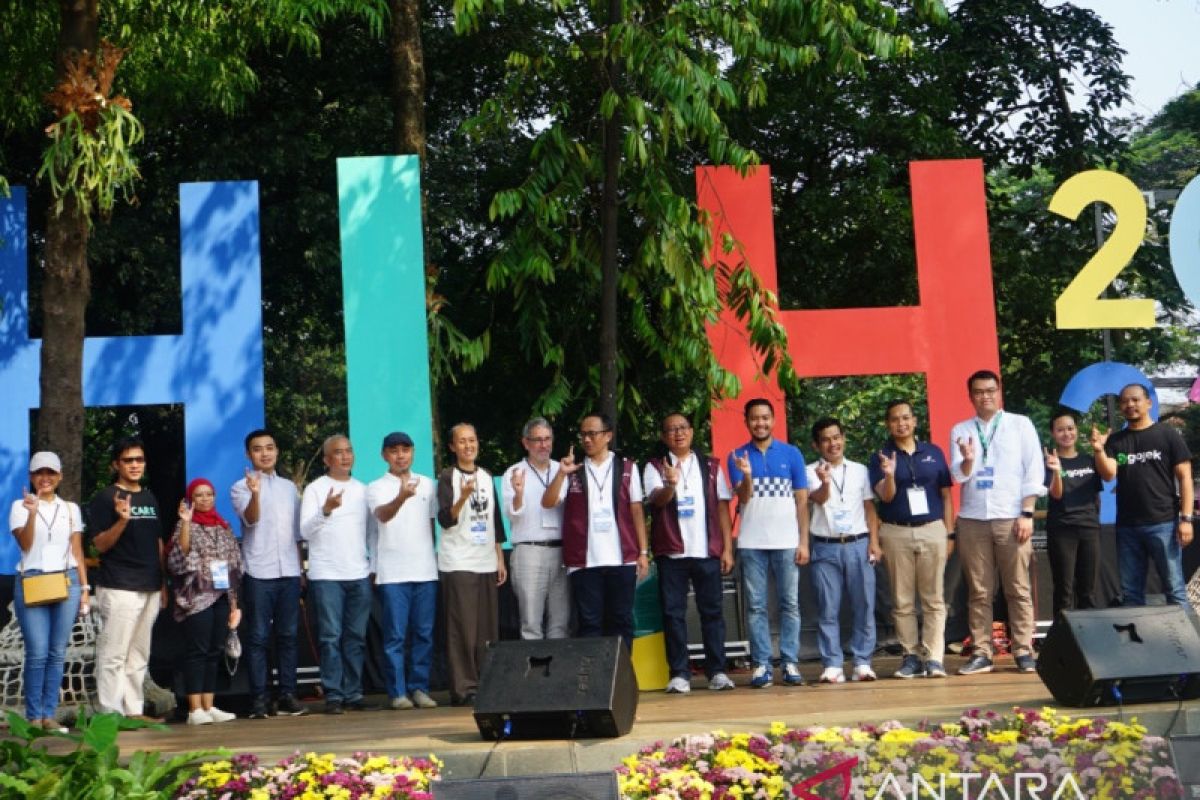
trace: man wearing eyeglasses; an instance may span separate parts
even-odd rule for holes
[[[570,610],[569,584],[562,556],[562,502],[551,508],[543,508],[542,499],[560,469],[558,462],[550,457],[553,445],[553,431],[547,420],[538,416],[525,424],[521,441],[528,455],[504,473],[502,480],[503,509],[510,522],[513,547],[511,558],[511,579],[519,610],[522,639],[565,638],[569,636]]]
[[[556,507],[567,483],[563,505],[563,560],[569,572],[580,637],[621,635],[630,650],[634,641],[633,604],[636,581],[648,572],[649,553],[643,508],[642,486],[635,462],[610,451],[614,424],[604,413],[593,413],[582,419],[579,437],[586,458],[576,464],[573,447],[560,463],[560,468],[541,499],[544,510]]]
[[[723,578],[734,566],[729,509],[732,492],[718,460],[692,450],[693,429],[686,415],[674,412],[662,421],[661,438],[668,451],[664,456],[651,459],[644,471],[644,483],[650,508],[652,549],[658,566],[667,660],[671,676],[665,691],[681,695],[691,691],[687,625],[688,587],[693,589],[700,621],[709,689],[717,691],[735,688],[726,671],[725,646],[725,624],[722,611]]]
[[[146,463],[143,443],[136,438],[124,438],[114,446],[111,466],[116,476],[114,483],[95,496],[88,505],[88,536],[101,557],[98,575],[97,608],[103,621],[97,644],[97,695],[101,710],[147,721],[162,722],[144,716],[144,680],[150,650],[153,625],[160,609],[166,606],[163,560],[164,544],[157,500],[152,492],[141,485]]]
[[[995,574],[998,570],[1007,605],[1017,671],[1029,674],[1037,670],[1032,648],[1035,619],[1030,583],[1034,507],[1039,496],[1045,495],[1043,453],[1034,425],[1026,416],[1003,411],[1000,377],[990,370],[979,370],[968,378],[967,385],[976,416],[955,425],[951,432],[951,478],[963,486],[957,528],[958,547],[968,590],[968,617],[975,654],[958,672],[965,675],[990,672],[993,668],[992,631]]]

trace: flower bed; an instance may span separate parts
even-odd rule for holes
[[[369,798],[390,798],[396,800],[431,800],[430,782],[439,779],[441,763],[437,758],[395,758],[359,752],[348,758],[335,758],[331,755],[296,754],[269,766],[261,765],[254,754],[240,754],[231,759],[201,764],[196,775],[186,781],[174,796],[180,800],[273,800],[278,797],[287,800],[318,800],[322,798],[335,798],[339,800],[365,800]]]
[[[1182,791],[1173,768],[1166,739],[1149,736],[1140,724],[1067,716],[1047,707],[1041,711],[1017,709],[1008,714],[970,710],[955,723],[904,727],[897,722],[851,728],[791,728],[776,722],[765,735],[717,732],[659,743],[625,759],[617,769],[623,798],[742,800],[749,798],[982,798],[1182,798]]]

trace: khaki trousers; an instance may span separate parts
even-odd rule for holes
[[[1032,654],[1032,640],[1035,624],[1030,582],[1030,566],[1032,558],[1032,539],[1018,544],[1013,528],[1015,519],[974,520],[960,517],[958,521],[958,548],[968,591],[969,624],[976,652],[990,658],[992,654],[993,599],[995,590],[995,578],[998,571],[1007,603],[1013,655]]]
[[[923,661],[943,661],[945,648],[944,631],[947,612],[944,597],[944,575],[947,558],[947,531],[941,519],[917,527],[908,527],[882,523],[880,539],[892,593],[893,616],[897,637],[906,655],[915,655]],[[917,597],[920,601],[923,625],[918,636]]]
[[[150,650],[153,625],[160,609],[161,600],[159,591],[141,592],[100,587],[97,592],[97,606],[103,625],[98,638],[96,674],[98,702],[103,712],[114,712],[127,716],[136,716],[144,713],[144,681]]]

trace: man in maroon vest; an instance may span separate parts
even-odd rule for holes
[[[648,572],[649,560],[641,481],[634,461],[611,452],[609,446],[613,436],[613,422],[605,414],[593,413],[583,418],[579,435],[586,457],[582,463],[575,463],[573,449],[560,461],[560,469],[543,495],[543,508],[554,508],[566,483],[562,528],[563,560],[569,572],[580,637],[621,635],[631,650],[633,641],[633,604],[636,581]]]
[[[732,492],[718,460],[692,451],[693,429],[687,417],[676,412],[663,419],[661,437],[669,452],[648,462],[644,472],[644,487],[648,497],[651,519],[651,547],[658,569],[667,659],[671,675],[666,692],[684,694],[691,690],[687,626],[687,603],[689,580],[693,589],[701,624],[706,672],[711,690],[729,690],[735,687],[725,670],[725,625],[722,613],[723,576],[731,571],[734,563],[729,508]]]

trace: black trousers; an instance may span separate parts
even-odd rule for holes
[[[1049,558],[1053,583],[1053,611],[1056,619],[1066,610],[1094,608],[1098,606],[1096,594],[1097,573],[1099,561],[1099,528],[1056,527],[1047,529],[1047,553]]]
[[[619,566],[583,568],[570,574],[572,594],[577,616],[577,635],[581,638],[621,635],[631,653],[634,636],[633,608],[636,583],[636,565],[623,565]]]
[[[660,557],[655,560],[658,569],[660,597],[663,614],[664,636],[668,665],[672,677],[690,678],[687,623],[688,589],[689,581],[694,592],[701,627],[705,656],[705,672],[710,679],[714,674],[726,671],[725,648],[725,623],[722,610],[723,588],[719,558],[677,558]]]
[[[183,624],[187,641],[184,669],[185,694],[215,693],[218,669],[228,635],[230,606],[226,592],[209,608],[185,617]]]

